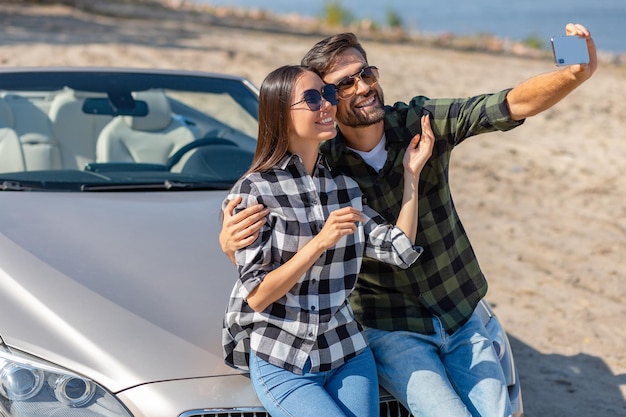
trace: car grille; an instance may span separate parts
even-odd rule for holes
[[[249,409],[245,410],[197,410],[187,412],[178,417],[270,417],[270,415],[265,411],[261,409]],[[380,407],[380,417],[413,417],[398,401],[392,399],[381,398]]]
[[[187,412],[180,415],[179,417],[271,417],[268,413],[262,409],[247,409],[246,411],[240,410],[196,410]]]
[[[380,405],[380,417],[412,417],[412,414],[400,403],[394,399],[385,399],[381,398]]]

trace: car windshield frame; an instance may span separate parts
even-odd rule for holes
[[[228,189],[248,168],[255,150],[258,119],[258,88],[244,77],[209,72],[121,68],[58,67],[54,68],[22,68],[0,69],[0,104],[8,108],[9,116],[4,117],[0,106],[0,184],[3,191],[58,191],[131,190]],[[160,145],[168,152],[155,158],[148,149],[147,157],[137,156],[130,151],[128,157],[102,156],[100,143],[104,128],[85,139],[95,149],[93,158],[85,157],[74,167],[58,163],[47,163],[53,156],[40,157],[42,152],[57,152],[56,160],[62,161],[67,148],[57,142],[68,141],[54,130],[62,127],[65,135],[72,130],[70,122],[58,127],[53,117],[39,124],[49,126],[49,133],[31,132],[27,116],[21,115],[25,121],[16,120],[25,107],[38,107],[38,115],[50,112],[51,102],[59,95],[69,92],[82,94],[82,114],[91,119],[104,116],[117,121],[124,119],[131,127],[114,139],[124,147],[131,147],[125,136],[156,138],[143,141],[136,146],[146,148],[160,143],[167,134],[173,142],[172,146]],[[9,139],[3,139],[5,134],[16,136],[14,148],[21,148],[24,169],[3,168],[3,161],[12,161],[7,152]],[[150,126],[136,134],[134,125],[147,124],[148,117],[153,117],[161,127]],[[164,95],[157,104],[147,103],[143,96]],[[167,108],[169,115],[158,119],[152,109],[162,110],[159,106]],[[233,121],[244,120],[241,126],[224,119],[225,114],[232,115]],[[222,101],[211,106],[209,101],[218,96]],[[175,138],[178,132],[185,133],[185,139]],[[21,99],[20,108],[10,106]],[[28,158],[36,158],[38,163],[32,165]],[[171,184],[186,184],[182,188]],[[39,148],[32,145],[39,140]],[[183,148],[184,155],[176,152]],[[71,139],[83,141],[83,137]],[[214,169],[211,164],[221,165]],[[172,119],[168,126],[167,117]]]

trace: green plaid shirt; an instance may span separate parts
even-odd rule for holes
[[[509,89],[498,93],[461,99],[431,99],[421,96],[414,97],[409,104],[399,102],[392,106],[386,106],[385,127],[387,159],[383,168],[378,173],[356,153],[347,148],[341,132],[333,139],[322,144],[321,150],[326,156],[329,164],[357,181],[367,199],[367,203],[390,222],[394,224],[399,214],[403,193],[403,154],[413,135],[421,131],[420,117],[425,112],[431,115],[431,125],[436,138],[432,156],[422,171],[419,186],[419,223],[416,244],[423,247],[424,251],[419,260],[406,271],[368,258],[364,258],[356,289],[350,298],[357,319],[366,326],[390,331],[403,330],[429,334],[434,332],[432,317],[437,316],[450,334],[456,331],[469,319],[479,301],[487,293],[487,283],[454,206],[448,181],[450,157],[454,147],[469,137],[486,132],[509,130],[523,123],[511,120],[505,99]]]

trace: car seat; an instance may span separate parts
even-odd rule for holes
[[[144,101],[147,105],[147,116],[117,116],[103,128],[97,140],[96,147],[96,162],[100,163],[109,162],[128,162],[165,164],[168,158],[181,147],[195,139],[193,132],[178,118],[173,117],[168,99],[163,91],[154,89],[132,94],[136,101]]]
[[[13,115],[11,109],[4,99],[0,99],[0,172],[18,172],[25,171],[25,161],[22,147],[18,136],[13,127]]]

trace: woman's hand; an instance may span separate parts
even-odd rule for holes
[[[408,146],[403,159],[403,164],[405,171],[405,180],[407,175],[411,179],[415,181],[419,178],[421,171],[432,154],[432,150],[434,145],[434,134],[430,125],[430,120],[428,115],[423,115],[421,119],[422,133],[414,136]]]
[[[333,246],[344,236],[351,234],[356,230],[357,222],[361,222],[365,220],[362,212],[352,207],[344,207],[331,212],[322,229],[315,238],[321,249],[325,250]]]

